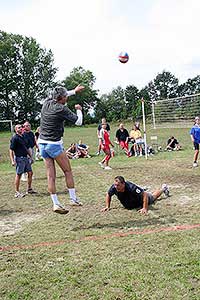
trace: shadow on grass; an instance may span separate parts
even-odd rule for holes
[[[150,226],[155,225],[157,226],[169,224],[167,220],[160,220],[159,217],[157,218],[153,218],[145,220],[134,220],[123,222],[105,223],[104,224],[98,223],[98,222],[89,226],[84,226],[84,225],[77,227],[73,228],[72,231],[86,230],[91,229],[100,229],[113,228],[119,229],[126,228],[135,228],[133,227],[141,228]],[[172,220],[171,218],[171,223],[176,223],[176,220],[174,219]]]
[[[21,212],[21,210],[6,209],[0,209],[0,216],[6,216],[17,212]]]

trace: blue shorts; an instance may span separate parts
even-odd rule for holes
[[[27,157],[16,157],[16,173],[19,175],[23,174],[21,173],[32,172],[32,168],[31,166],[30,159]]]
[[[46,144],[40,143],[42,144],[39,144],[40,155],[45,159],[46,158],[55,158],[61,154],[64,150],[63,146],[60,144]]]

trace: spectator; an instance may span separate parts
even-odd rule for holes
[[[139,209],[140,214],[147,214],[149,205],[153,204],[161,195],[163,192],[168,198],[169,194],[169,189],[167,185],[165,184],[162,185],[162,188],[157,190],[152,193],[147,192],[142,188],[131,182],[127,181],[125,181],[124,177],[120,176],[116,176],[113,184],[108,191],[106,197],[106,207],[102,209],[102,211],[106,211],[110,210],[111,199],[113,195],[116,195],[119,200],[123,206],[127,209]]]
[[[166,150],[171,151],[177,150],[177,151],[181,149],[181,147],[179,143],[175,137],[173,136],[172,136],[168,139],[167,144]]]
[[[194,154],[194,158],[193,167],[198,167],[198,158],[199,152],[200,136],[200,117],[196,116],[198,117],[195,117],[195,121],[193,126],[190,131],[191,139],[193,143],[195,152]]]
[[[27,120],[23,125],[23,131],[22,135],[23,135],[26,142],[27,148],[30,150],[32,158],[32,164],[34,161],[34,147],[36,144],[35,140],[35,136],[33,132],[31,130],[31,125]],[[23,181],[27,181],[27,173],[23,173],[21,179]],[[32,178],[33,180],[33,177]]]
[[[71,159],[78,159],[79,157],[79,153],[77,149],[77,147],[75,143],[72,143],[68,149],[66,151],[67,157]]]
[[[128,156],[129,153],[128,146],[129,134],[127,130],[127,129],[124,128],[124,124],[122,122],[119,126],[119,128],[116,132],[116,141],[125,152]]]
[[[101,149],[100,133],[100,132],[102,128],[102,124],[106,124],[106,129],[109,134],[110,134],[110,125],[106,122],[106,118],[102,118],[102,122],[98,125],[97,133],[98,141],[98,153],[97,151],[96,155],[100,155]]]
[[[40,131],[40,127],[38,127],[35,132],[35,143],[36,149],[35,160],[37,160],[37,161],[41,159],[40,153],[39,150],[38,142]]]
[[[81,142],[83,141],[81,140],[80,139],[78,145],[77,143],[77,148],[79,152],[79,157],[82,158],[91,158],[91,155],[90,157],[88,150],[89,152],[89,146]]]
[[[144,140],[143,140],[141,132],[139,128],[139,126],[136,122],[136,124],[134,124],[133,128],[130,132],[130,139],[133,143],[133,147],[135,156],[139,155],[142,156],[142,153],[144,144]]]
[[[10,158],[12,165],[12,166],[16,166],[15,187],[15,196],[16,198],[20,198],[25,196],[25,194],[20,193],[19,189],[20,185],[20,182],[22,174],[26,172],[28,173],[27,190],[26,194],[32,194],[36,193],[32,188],[32,176],[33,174],[31,166],[32,154],[30,147],[28,150],[27,144],[23,135],[22,134],[22,127],[19,123],[15,126],[15,130],[16,134],[12,137],[10,144]]]

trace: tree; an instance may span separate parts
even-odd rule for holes
[[[173,75],[170,72],[164,71],[163,72],[158,74],[155,79],[148,84],[148,91],[151,101],[169,98],[173,98],[177,96],[178,96],[178,79]]]
[[[199,93],[200,93],[200,75],[197,75],[197,76],[191,79],[188,79],[185,83],[181,84],[178,88],[178,92],[179,96],[185,96],[194,94]]]
[[[128,85],[125,90],[126,106],[127,115],[128,117],[132,117],[133,119],[137,118],[138,112],[138,104],[141,104],[140,99],[140,95],[139,91],[137,87],[133,85]]]
[[[41,107],[41,102],[50,87],[52,87],[53,81],[55,77],[56,70],[53,66],[54,60],[51,50],[42,49],[35,39],[7,33],[0,31],[0,66],[1,64],[0,73],[0,100],[1,108],[0,113],[2,118],[10,118],[16,122],[23,121],[27,119],[31,122],[34,123],[39,116]]]
[[[77,94],[75,98],[71,97],[71,99],[68,105],[70,109],[73,109],[75,104],[78,103],[83,106],[84,118],[86,124],[87,119],[89,120],[90,118],[88,114],[89,110],[95,106],[96,101],[98,101],[97,95],[98,91],[94,89],[93,88],[96,79],[92,72],[88,70],[84,70],[81,66],[75,68],[71,71],[69,76],[63,81],[63,83],[68,90],[72,89],[79,84],[80,84],[86,87],[85,88],[83,92],[79,94]]]

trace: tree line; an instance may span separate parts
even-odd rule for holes
[[[28,120],[37,127],[39,122],[42,103],[49,94],[53,87],[59,84],[64,85],[67,89],[71,89],[80,83],[85,86],[85,90],[69,102],[69,107],[72,108],[77,101],[83,106],[84,120],[85,124],[96,123],[104,116],[109,121],[123,120],[128,118],[135,119],[139,118],[142,114],[141,109],[141,98],[145,98],[145,110],[148,115],[151,110],[151,105],[152,101],[163,99],[189,95],[200,92],[200,75],[188,80],[184,83],[180,85],[177,78],[167,70],[160,73],[142,89],[138,89],[135,85],[129,85],[124,89],[119,86],[112,89],[110,93],[104,94],[98,97],[99,91],[93,88],[96,80],[95,76],[90,70],[86,70],[80,66],[74,68],[61,82],[55,81],[57,69],[54,65],[54,57],[52,51],[41,47],[35,39],[31,37],[25,37],[20,35],[12,34],[0,31],[0,120],[12,119],[13,123],[21,122]]]

